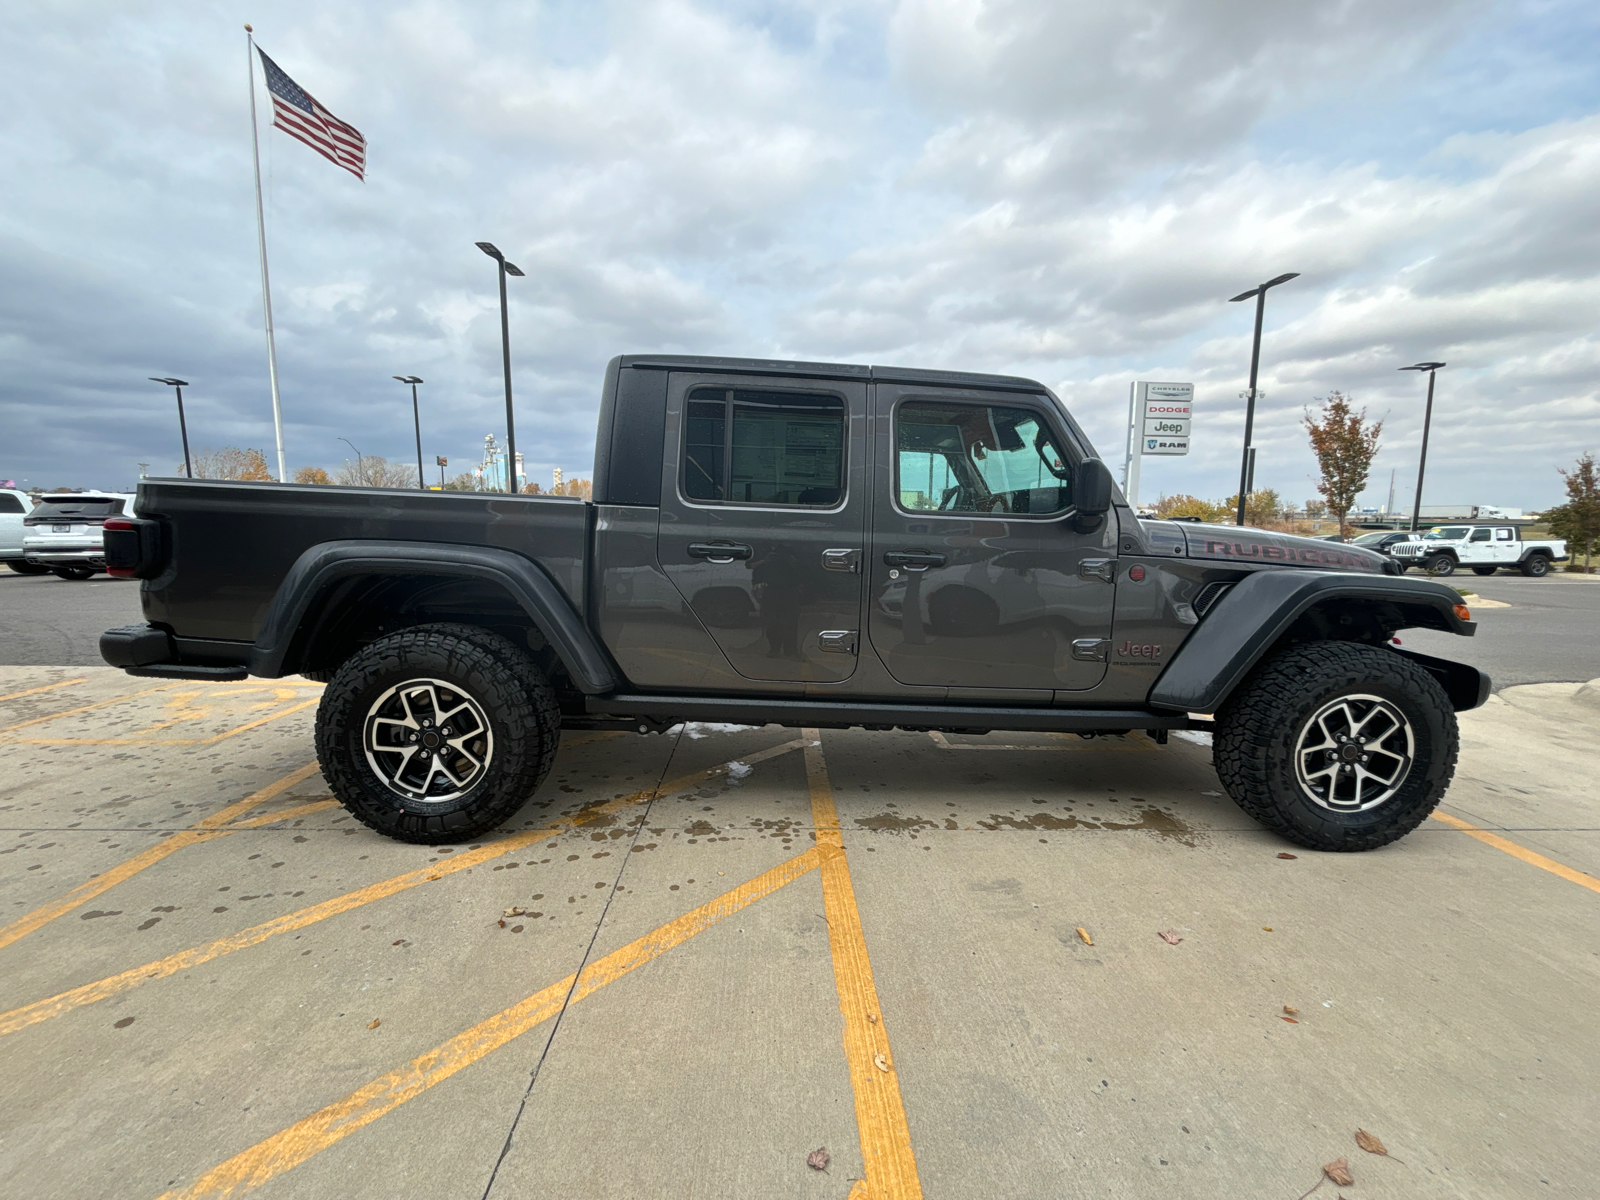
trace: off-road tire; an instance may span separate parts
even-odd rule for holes
[[[1438,682],[1418,664],[1384,648],[1344,642],[1319,642],[1288,649],[1265,661],[1233,692],[1217,714],[1213,758],[1223,786],[1245,812],[1267,828],[1308,849],[1346,852],[1372,850],[1394,841],[1416,828],[1438,805],[1453,776],[1459,748],[1458,726],[1451,703]],[[1294,760],[1297,741],[1319,710],[1342,695],[1378,696],[1399,710],[1410,726],[1415,743],[1409,766],[1391,797],[1365,811],[1336,812],[1312,799],[1300,784]]]
[[[1542,577],[1549,573],[1551,559],[1542,553],[1535,553],[1527,556],[1519,565],[1519,569],[1524,576],[1533,577]]]
[[[1471,568],[1474,575],[1482,577],[1491,576],[1496,573],[1497,568],[1492,566],[1476,566]]]
[[[1427,572],[1431,575],[1441,577],[1448,577],[1454,574],[1457,564],[1455,559],[1447,554],[1436,554],[1429,558],[1424,565]]]
[[[22,560],[12,560],[7,563],[11,571],[23,575],[40,575],[50,573],[50,568],[42,564],[29,563]]]
[[[341,665],[326,688],[317,713],[315,737],[317,756],[332,793],[357,819],[383,835],[410,843],[441,844],[476,839],[505,822],[529,800],[549,771],[559,743],[560,713],[553,691],[525,651],[494,632],[473,626],[439,623],[402,630],[371,643]],[[389,690],[412,680],[434,680],[457,689],[482,711],[493,739],[481,776],[459,796],[437,802],[400,794],[374,771],[366,746],[370,715]]]

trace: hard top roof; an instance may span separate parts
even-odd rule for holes
[[[667,355],[622,355],[618,366],[647,369],[686,370],[708,373],[787,375],[796,377],[910,383],[1045,393],[1045,386],[1028,378],[989,374],[870,365],[820,363],[707,356]]]

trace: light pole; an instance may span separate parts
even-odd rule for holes
[[[1441,362],[1425,362],[1398,369],[1403,370],[1428,371],[1428,386],[1417,483],[1414,498],[1410,530],[1413,534],[1418,530],[1429,433],[1436,371],[1448,364]]]
[[[1245,523],[1245,509],[1248,487],[1251,481],[1253,424],[1257,385],[1265,296],[1269,289],[1297,277],[1300,273],[1287,273],[1274,278],[1250,290],[1231,298],[1230,302],[1238,302],[1254,297],[1256,301],[1254,332],[1248,390],[1247,409],[1236,524],[1242,527]]]
[[[186,474],[187,478],[193,478],[192,468],[183,406],[182,387],[189,386],[187,381],[169,377],[147,377],[152,381],[175,387],[180,423],[180,430],[184,452]]]
[[[426,490],[423,468],[422,454],[420,440],[420,422],[418,408],[416,385],[425,382],[420,377],[412,376],[392,376],[398,381],[410,385],[413,403],[419,485],[419,489]]]
[[[507,431],[508,493],[516,493],[514,427],[511,372],[509,350],[509,331],[506,280],[508,274],[519,277],[525,276],[523,271],[505,259],[504,255],[490,242],[476,242],[477,247],[497,262],[502,333],[504,382],[506,405]]]
[[[348,439],[340,436],[337,440],[345,441],[357,455],[357,473],[359,482],[361,486],[366,486],[364,471],[363,457],[357,447]]]

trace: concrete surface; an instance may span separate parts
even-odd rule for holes
[[[1376,854],[1319,856],[1275,841],[1222,798],[1206,746],[1193,741],[829,732],[691,727],[675,737],[572,734],[542,792],[493,838],[447,851],[385,842],[329,805],[309,745],[315,684],[157,685],[102,668],[0,669],[0,736],[13,766],[0,790],[0,1175],[10,1196],[657,1197],[1300,1197],[1340,1155],[1355,1174],[1354,1198],[1590,1196],[1599,1170],[1600,825],[1589,763],[1600,726],[1600,683],[1512,687],[1463,719],[1463,761],[1443,811],[1499,845],[1438,820]],[[883,1101],[897,1087],[913,1181],[852,1192],[864,1172],[881,1181]],[[831,797],[842,828],[843,860],[815,832]],[[1395,1159],[1359,1151],[1356,1128],[1378,1134]],[[863,1034],[885,1054],[861,1073]],[[818,1146],[833,1158],[825,1173],[804,1164]],[[850,986],[875,1004],[864,1029]],[[857,959],[845,926],[859,919]]]

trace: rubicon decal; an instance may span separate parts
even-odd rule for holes
[[[1381,561],[1363,554],[1353,554],[1330,548],[1264,541],[1206,538],[1201,542],[1196,557],[1224,558],[1335,567],[1371,572],[1382,571]]]

